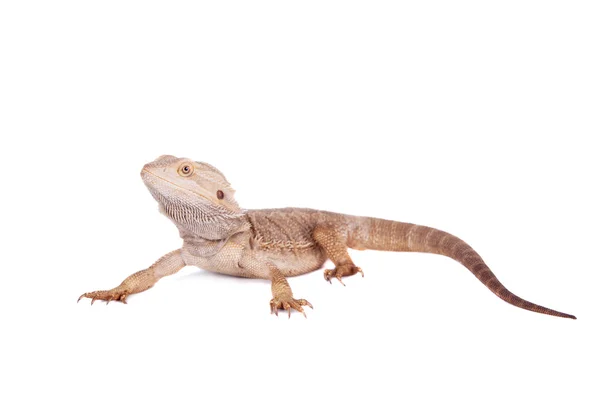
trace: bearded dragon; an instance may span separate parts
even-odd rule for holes
[[[165,155],[145,165],[141,172],[142,179],[159,206],[159,210],[177,225],[184,246],[165,255],[148,268],[130,275],[118,286],[112,289],[85,293],[78,298],[90,298],[92,304],[97,300],[125,302],[129,295],[147,290],[163,277],[174,274],[188,264],[207,270],[239,277],[271,280],[272,298],[270,302],[271,313],[278,314],[278,310],[286,310],[290,316],[292,308],[305,315],[304,306],[313,307],[307,300],[295,298],[286,278],[300,275],[320,269],[328,258],[336,267],[324,271],[325,280],[331,282],[335,279],[344,284],[342,278],[360,273],[364,277],[363,270],[354,264],[347,249],[420,252],[439,254],[450,257],[463,265],[500,299],[520,308],[554,316],[576,319],[577,317],[531,303],[511,293],[498,279],[475,250],[456,236],[430,227],[375,218],[353,216],[309,209],[294,208],[247,210],[240,208],[234,197],[234,190],[221,171],[206,163]]]

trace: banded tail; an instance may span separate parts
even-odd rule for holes
[[[458,261],[476,276],[486,287],[500,298],[510,304],[527,310],[559,317],[576,319],[575,316],[557,311],[532,303],[517,296],[508,290],[498,279],[475,250],[462,240],[455,236],[443,231],[424,226],[374,218],[358,217],[356,221],[357,229],[349,235],[348,244],[350,248],[390,251],[424,252],[444,255]]]

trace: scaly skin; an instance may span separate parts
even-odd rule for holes
[[[306,315],[303,306],[313,306],[305,299],[295,299],[286,278],[303,274],[319,269],[327,259],[331,259],[336,268],[324,271],[326,281],[336,279],[343,284],[342,278],[359,273],[364,276],[363,270],[353,263],[346,249],[421,252],[445,255],[461,263],[479,279],[486,287],[503,300],[520,308],[554,316],[576,319],[574,316],[542,307],[516,296],[503,286],[478,254],[466,243],[453,235],[436,229],[418,225],[367,217],[360,217],[307,209],[293,208],[262,210],[242,210],[234,199],[234,191],[222,173],[208,164],[171,156],[161,156],[155,161],[145,165],[141,173],[143,180],[153,196],[158,202],[160,211],[175,223],[183,240],[183,247],[165,255],[149,268],[129,276],[118,286],[110,290],[85,293],[78,299],[85,297],[97,300],[126,302],[127,296],[147,290],[163,277],[175,273],[188,264],[212,271],[240,277],[268,279],[272,282],[271,312],[277,314],[279,309],[287,310],[289,315],[293,309]]]

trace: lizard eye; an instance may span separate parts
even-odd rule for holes
[[[188,163],[184,163],[179,167],[178,172],[181,176],[187,177],[191,175],[194,171],[193,165],[192,165]]]
[[[222,190],[218,190],[216,194],[218,199],[221,200],[224,198],[224,192]]]

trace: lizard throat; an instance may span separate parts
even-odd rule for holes
[[[249,227],[244,211],[234,212],[224,207],[212,203],[203,196],[174,184],[154,174],[144,176],[144,181],[152,196],[159,204],[159,210],[173,222],[178,228],[182,237],[196,237],[209,240],[218,240],[226,238]]]

